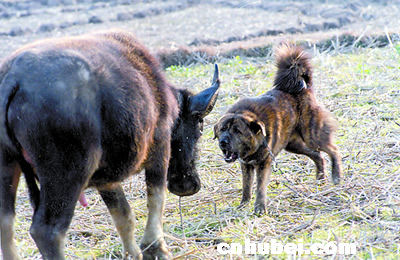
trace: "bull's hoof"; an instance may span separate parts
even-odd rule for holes
[[[255,204],[254,210],[254,214],[258,216],[264,215],[266,212],[266,208],[265,204]]]
[[[318,183],[324,183],[322,184],[326,183],[327,179],[327,178],[324,172],[317,172],[316,176],[316,180],[320,182]]]
[[[332,181],[334,185],[336,185],[340,184],[340,179],[341,181],[340,175],[336,174],[338,175],[333,175],[332,177]]]
[[[173,258],[167,249],[164,241],[160,242],[153,243],[151,246],[141,244],[142,253],[143,257],[143,260],[156,260],[154,259],[163,260],[169,260]]]

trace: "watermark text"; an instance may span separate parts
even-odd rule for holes
[[[240,243],[221,243],[217,245],[217,252],[224,255],[229,254],[234,254],[241,255],[245,254],[252,255],[260,254],[263,255],[267,254],[278,255],[285,253],[289,255],[308,255],[312,254],[317,255],[332,255],[336,254],[341,255],[354,255],[357,251],[357,247],[356,243],[338,243],[333,241],[325,243],[312,243],[309,247],[305,247],[302,239],[298,240],[297,243],[289,243],[283,244],[277,240],[273,239],[266,243],[259,243],[251,242],[250,239],[245,239],[244,245]]]

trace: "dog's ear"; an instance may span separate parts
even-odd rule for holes
[[[223,125],[227,125],[231,124],[234,119],[234,114],[230,113],[228,113],[226,114],[218,120],[218,121],[214,126],[214,139],[218,138],[218,131]]]
[[[255,121],[250,122],[250,127],[251,131],[255,134],[258,134],[261,130],[261,132],[264,137],[266,136],[265,124],[263,122],[255,120]]]

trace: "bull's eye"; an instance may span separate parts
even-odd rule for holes
[[[202,133],[203,129],[203,122],[199,123],[199,128]]]

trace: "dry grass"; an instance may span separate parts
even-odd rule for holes
[[[274,238],[283,243],[295,242],[302,238],[305,248],[312,243],[334,241],[358,244],[357,254],[353,256],[301,256],[307,259],[316,259],[328,257],[332,259],[378,259],[399,257],[400,241],[400,94],[399,82],[400,52],[395,49],[396,43],[382,49],[367,48],[359,50],[353,46],[338,46],[325,52],[313,51],[314,77],[319,99],[333,112],[341,126],[336,140],[343,154],[344,178],[340,185],[316,183],[314,166],[311,159],[283,152],[278,156],[271,183],[268,190],[268,213],[260,218],[252,214],[253,205],[237,211],[241,193],[241,175],[238,163],[226,164],[213,138],[212,127],[216,121],[238,97],[261,94],[271,88],[275,69],[271,57],[244,60],[240,58],[224,59],[219,61],[223,85],[216,108],[206,119],[198,166],[203,186],[199,194],[181,199],[182,223],[178,197],[169,193],[164,214],[166,240],[170,250],[177,259],[231,259],[252,258],[252,256],[220,256],[215,245],[223,241],[244,243],[245,238],[258,242],[267,242]],[[88,191],[89,208],[78,206],[69,232],[66,251],[68,259],[87,258],[110,259],[120,258],[121,245],[106,208],[96,191]],[[28,233],[32,213],[29,204],[26,191],[22,184],[18,195],[16,229],[19,250],[25,259],[40,259],[38,252]],[[198,64],[190,67],[172,67],[168,69],[168,75],[174,83],[198,91],[211,81],[212,66]],[[146,218],[146,195],[144,191],[143,175],[137,175],[125,182],[125,191],[137,218],[137,241],[142,237]],[[269,257],[280,259],[288,255],[276,255]]]
[[[177,66],[190,66],[197,63],[202,63],[211,62],[223,58],[231,59],[237,56],[246,57],[263,57],[270,56],[273,50],[273,47],[283,41],[289,41],[294,42],[307,48],[317,48],[322,52],[341,51],[345,48],[349,49],[362,47],[373,48],[381,48],[394,43],[391,42],[400,40],[400,35],[396,33],[382,32],[366,33],[366,31],[358,33],[341,32],[333,31],[326,31],[328,32],[298,34],[292,35],[282,34],[275,36],[266,36],[230,42],[221,42],[216,45],[211,44],[191,47],[183,46],[166,49],[162,49],[158,51],[157,55],[164,67]]]

